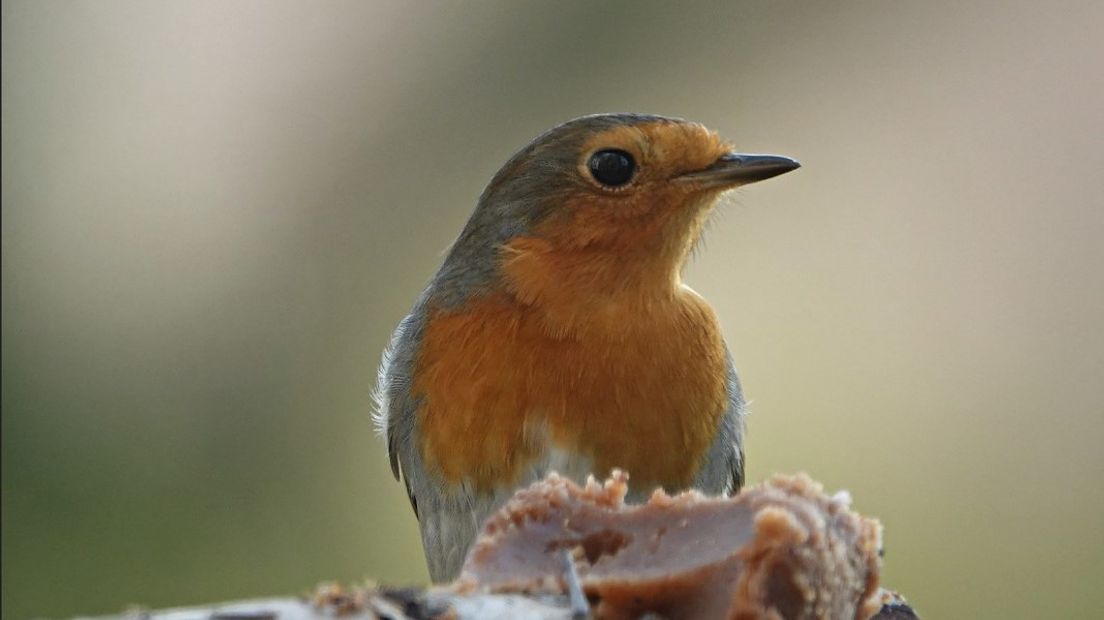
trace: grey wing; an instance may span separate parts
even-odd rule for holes
[[[441,486],[430,479],[418,449],[415,435],[416,413],[420,402],[412,392],[412,378],[416,356],[420,346],[425,324],[424,306],[421,300],[394,332],[381,364],[376,391],[377,410],[375,420],[378,430],[386,438],[391,469],[396,479],[403,482],[418,521],[430,575],[434,582],[451,581],[458,576],[467,551],[475,537],[483,520],[504,498],[478,498],[464,485],[448,493]]]
[[[417,404],[411,390],[414,359],[420,344],[424,321],[417,305],[414,311],[404,318],[393,333],[382,359],[375,391],[376,409],[374,419],[378,432],[386,438],[390,466],[394,477],[404,482],[414,513],[418,515],[418,500],[411,483],[420,472],[415,472],[411,459],[414,442],[414,429]]]
[[[726,346],[726,377],[727,407],[721,418],[714,441],[695,480],[695,487],[709,494],[735,494],[742,487],[744,480],[744,452],[743,448],[744,422],[746,408],[739,381],[731,355]]]

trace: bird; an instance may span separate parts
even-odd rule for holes
[[[694,488],[713,495],[736,493],[744,481],[744,396],[715,312],[705,299],[681,281],[681,271],[722,192],[792,171],[801,165],[789,157],[740,153],[703,124],[659,115],[619,113],[582,116],[549,129],[509,158],[484,189],[467,223],[446,253],[441,266],[392,335],[377,376],[375,424],[386,440],[392,474],[403,483],[418,522],[430,576],[437,584],[455,579],[483,521],[516,491],[554,471],[580,483],[591,474],[602,478],[616,468],[629,473],[629,501],[643,500],[658,487],[670,492]]]

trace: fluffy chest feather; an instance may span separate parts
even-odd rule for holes
[[[598,476],[617,466],[629,472],[635,488],[661,485],[670,489],[689,487],[713,439],[726,402],[724,346],[713,313],[703,300],[687,288],[668,300],[632,314],[606,309],[617,321],[617,331],[591,330],[575,337],[550,332],[545,316],[503,295],[472,300],[460,311],[439,311],[429,316],[416,364],[413,389],[420,399],[417,421],[420,451],[429,470],[453,485],[466,481],[482,492],[517,483],[527,469],[557,453],[559,469],[590,465]]]

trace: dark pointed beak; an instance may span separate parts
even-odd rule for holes
[[[704,169],[683,174],[675,178],[680,182],[693,184],[702,189],[717,188],[732,188],[768,179],[795,170],[801,166],[798,162],[786,156],[733,153],[724,154],[715,163]]]

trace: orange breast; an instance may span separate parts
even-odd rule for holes
[[[626,312],[615,336],[591,333],[582,339],[551,335],[534,310],[502,295],[471,301],[459,312],[438,311],[429,316],[416,366],[413,390],[424,399],[418,414],[420,448],[426,463],[453,484],[468,479],[482,490],[516,482],[521,472],[553,445],[591,460],[596,475],[604,476],[613,466],[628,470],[635,488],[663,485],[669,489],[689,487],[710,445],[726,405],[724,348],[713,312],[698,295],[685,289],[665,303],[650,306],[647,313]]]

